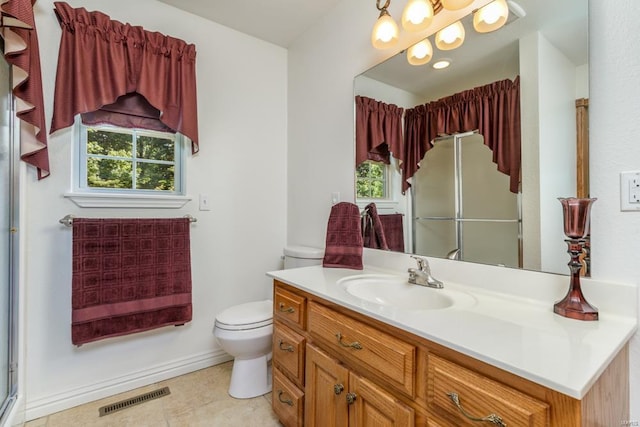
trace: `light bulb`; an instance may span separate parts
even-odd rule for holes
[[[391,16],[384,10],[380,15],[373,28],[371,40],[373,46],[378,49],[383,49],[391,47],[397,42],[399,35],[399,30],[397,25]]]
[[[444,9],[451,10],[458,10],[468,6],[469,5],[474,1],[472,0],[441,0],[441,3]]]
[[[451,63],[450,60],[446,59],[442,59],[442,60],[436,62],[431,66],[435,69],[443,69],[449,67]]]
[[[403,11],[402,18],[402,25],[405,30],[416,32],[426,29],[431,23],[433,19],[434,13],[432,5],[429,0],[409,0]]]
[[[502,27],[507,21],[509,14],[509,9],[505,0],[496,0],[481,8],[474,13],[473,22],[474,27],[477,32],[484,33],[494,31]]]
[[[456,48],[460,46],[464,41],[465,36],[465,32],[464,27],[460,21],[454,23],[437,32],[435,38],[436,46],[441,50],[451,50]]]
[[[427,63],[431,60],[433,53],[433,49],[431,44],[428,39],[424,39],[410,47],[407,51],[407,61],[412,65],[423,65]]]

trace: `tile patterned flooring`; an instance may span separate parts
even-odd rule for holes
[[[252,399],[235,399],[230,397],[227,392],[232,366],[232,361],[218,365],[117,395],[89,403],[27,422],[23,427],[86,427],[90,426],[105,427],[219,427],[253,426],[282,427],[271,409],[271,393]],[[161,388],[166,386],[170,388],[170,394],[99,418],[99,408],[134,396]]]

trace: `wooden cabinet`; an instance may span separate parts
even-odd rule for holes
[[[307,383],[305,391],[306,395],[305,425],[309,427],[383,426],[409,427],[414,426],[414,414],[412,409],[395,399],[390,393],[386,392],[372,382],[356,374],[322,351],[308,344],[306,366]]]
[[[549,405],[545,403],[481,375],[435,355],[429,355],[428,372],[428,403],[435,413],[446,413],[450,418],[455,419],[458,426],[477,425],[478,420],[493,420],[494,424],[517,425],[536,427],[549,426]]]
[[[273,369],[272,407],[284,427],[302,427],[304,423],[303,413],[304,409],[304,393],[283,375],[278,369]]]
[[[568,427],[612,425],[629,417],[628,388],[628,347],[619,353],[582,400],[578,400],[367,316],[275,280],[274,288],[273,407],[283,425],[312,427],[383,426],[403,426],[454,427],[491,425]],[[477,421],[489,418],[493,421]]]
[[[308,307],[309,334],[331,352],[361,368],[361,370],[374,377],[379,377],[390,384],[400,392],[410,396],[414,396],[415,357],[416,347],[404,341],[327,307],[312,301]]]
[[[273,341],[273,364],[300,388],[304,387],[305,346],[306,340],[303,336],[284,325],[278,322],[274,322]]]

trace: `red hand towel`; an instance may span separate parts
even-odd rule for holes
[[[403,214],[386,214],[384,215],[379,215],[379,217],[383,227],[387,244],[390,251],[405,252],[403,229]]]
[[[362,270],[363,268],[362,256],[363,250],[363,241],[361,229],[359,209],[356,204],[345,202],[341,202],[332,207],[328,222],[326,238],[326,245],[323,263],[323,267],[348,268]]]
[[[364,247],[386,250],[390,250],[388,244],[385,234],[385,230],[378,214],[376,206],[374,203],[370,203],[365,207],[364,226]]]

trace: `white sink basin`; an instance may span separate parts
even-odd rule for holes
[[[475,302],[475,298],[466,293],[449,289],[445,283],[445,289],[437,289],[408,283],[407,279],[399,276],[380,274],[365,274],[351,276],[338,280],[338,285],[353,297],[378,305],[414,311],[446,309],[461,304],[469,304]]]

